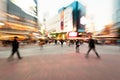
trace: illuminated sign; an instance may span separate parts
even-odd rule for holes
[[[76,37],[77,36],[77,32],[69,32],[68,35],[68,37]]]

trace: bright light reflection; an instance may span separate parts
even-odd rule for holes
[[[0,22],[1,27],[2,25],[6,25],[5,24]]]
[[[82,16],[80,20],[81,24],[85,25],[86,23],[87,25],[87,20],[83,15],[83,18]]]

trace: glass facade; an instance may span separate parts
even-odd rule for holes
[[[15,35],[20,37],[20,38],[24,37],[24,39],[29,39],[33,36],[30,35],[33,33],[39,33],[38,23],[37,14],[36,10],[32,12],[36,12],[35,13],[34,15],[29,14],[26,12],[20,7],[12,2],[12,1],[16,1],[14,0],[1,0],[0,7],[0,15],[1,13],[0,20],[0,40],[10,40],[12,36],[13,38]],[[36,3],[35,7],[37,10],[37,5]],[[33,0],[34,3],[35,2],[37,0]],[[19,1],[21,0],[17,0]],[[33,8],[32,10],[34,10]]]
[[[16,5],[13,2],[11,2],[11,0],[7,0],[7,13],[11,15],[13,15],[20,18],[14,18],[15,20],[17,20],[23,23],[23,24],[26,24],[30,26],[37,26],[32,24],[32,23],[30,23],[29,21],[32,21],[36,23],[37,22],[37,17],[31,15],[24,12],[22,9]],[[8,16],[8,21],[14,21],[13,18],[11,16]],[[37,15],[37,14],[36,14]],[[28,23],[28,24],[27,23]]]
[[[117,33],[118,37],[120,37],[120,0],[114,0],[114,11],[113,18],[114,24],[113,29],[114,27],[114,33]]]

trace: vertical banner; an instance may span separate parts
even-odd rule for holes
[[[64,30],[64,23],[65,22],[61,21],[61,30]]]
[[[61,14],[61,23],[60,24],[61,28],[59,29],[64,30],[64,11],[62,11]]]

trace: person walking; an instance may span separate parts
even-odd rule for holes
[[[88,44],[89,48],[87,52],[86,57],[88,57],[90,51],[93,50],[98,58],[100,58],[100,57],[96,50],[95,45],[95,40],[91,38],[93,37],[91,35],[89,41],[88,39]]]
[[[53,45],[57,45],[57,39],[55,39],[54,42],[55,44]]]
[[[20,59],[22,59],[22,56],[21,58],[18,48],[19,50],[19,45],[18,38],[19,37],[15,36],[13,41],[12,42],[12,53],[9,58],[12,58],[16,52],[18,57]]]
[[[79,51],[80,41],[78,40],[76,40],[76,44],[75,49],[76,47],[76,52],[79,53]]]
[[[64,40],[62,39],[60,40],[61,46],[62,48],[63,46]]]
[[[43,47],[45,44],[45,43],[44,39],[40,39],[39,43],[40,49],[43,49]]]

